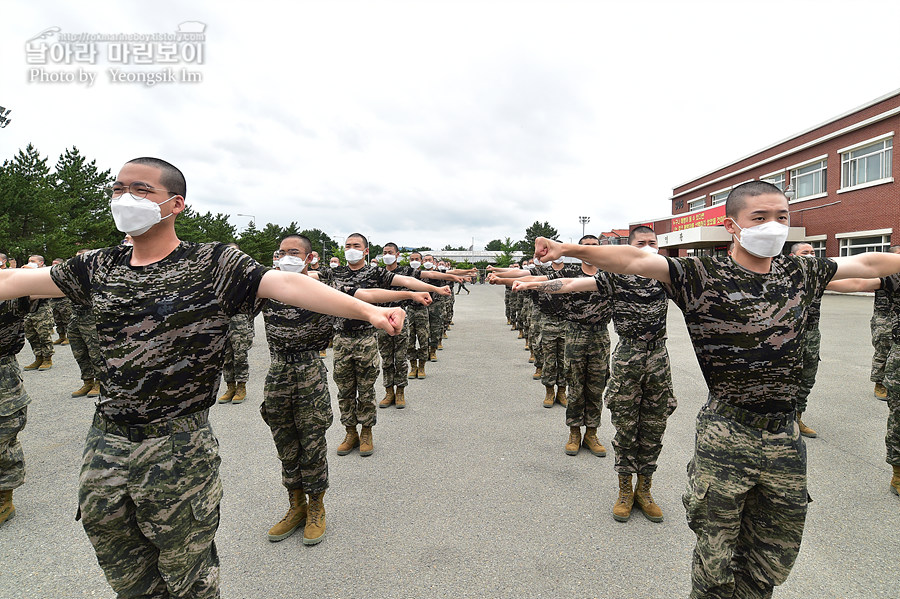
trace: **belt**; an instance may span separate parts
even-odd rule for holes
[[[710,398],[703,409],[708,410],[727,417],[741,424],[775,433],[782,429],[794,420],[794,413],[774,414],[761,414],[753,412],[731,405],[719,402],[718,400]]]
[[[639,339],[620,336],[620,342],[622,342],[630,345],[649,350],[657,349],[657,348],[665,346],[666,340],[665,338],[648,341]]]
[[[208,424],[208,410],[177,417],[160,423],[138,424],[132,425],[114,422],[96,411],[93,420],[93,426],[105,433],[126,438],[132,442],[141,442],[147,439],[164,437],[175,433],[197,431]]]
[[[316,350],[306,350],[304,351],[288,353],[274,351],[270,351],[270,356],[272,361],[278,361],[290,364],[305,363],[309,363],[319,358],[318,351]]]
[[[341,336],[348,337],[362,337],[376,334],[374,328],[362,328],[360,329],[347,330],[341,329],[337,334]]]

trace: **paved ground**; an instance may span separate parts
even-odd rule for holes
[[[437,362],[428,366],[428,379],[409,384],[407,410],[379,410],[373,457],[334,455],[343,432],[337,421],[328,434],[331,489],[326,496],[328,538],[315,548],[303,547],[299,534],[275,545],[266,540],[265,531],[283,516],[287,501],[271,436],[258,413],[268,355],[259,318],[252,353],[250,399],[240,406],[215,406],[211,419],[220,440],[225,493],[217,542],[221,559],[223,597],[384,598],[508,597],[649,598],[687,597],[693,536],[686,525],[680,499],[693,442],[694,419],[706,393],[679,311],[670,309],[670,350],[679,409],[671,416],[653,492],[667,519],[654,525],[637,512],[626,525],[613,521],[610,511],[617,492],[612,457],[565,456],[564,410],[541,408],[542,387],[531,379],[527,353],[504,322],[501,288],[474,285],[471,296],[457,296],[456,323]],[[889,468],[884,462],[885,403],[875,400],[868,379],[871,351],[868,322],[873,300],[861,297],[826,296],[823,307],[821,367],[806,420],[821,436],[808,442],[811,504],[801,555],[788,582],[775,593],[778,598],[868,598],[897,596],[900,501],[888,492]],[[25,373],[27,388],[33,399],[22,440],[26,453],[28,482],[14,494],[18,515],[0,530],[0,598],[113,597],[80,525],[74,521],[81,450],[93,409],[90,401],[68,397],[78,385],[77,371],[68,346],[58,349],[53,371]],[[606,412],[600,438],[609,449],[612,430]],[[31,361],[28,348],[19,360]]]

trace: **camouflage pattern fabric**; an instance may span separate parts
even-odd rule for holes
[[[223,377],[226,382],[247,382],[249,378],[249,366],[248,355],[254,336],[254,322],[249,314],[237,314],[230,319],[223,367]]]
[[[529,344],[534,354],[535,358],[534,364],[535,368],[543,368],[543,352],[541,347],[542,339],[543,314],[534,300],[532,300],[532,311],[530,319],[530,331]]]
[[[565,344],[565,362],[567,366],[568,396],[568,405],[566,409],[566,425],[570,427],[574,426],[599,427],[601,423],[601,416],[603,404],[603,393],[607,383],[609,373],[610,343],[608,329],[604,327],[591,327],[575,323],[569,322],[566,329]]]
[[[67,332],[73,355],[79,367],[82,380],[99,379],[102,370],[101,357],[96,322],[91,308],[87,306],[74,305]]]
[[[33,300],[31,310],[25,317],[25,335],[36,357],[48,359],[55,353],[52,341],[52,336],[54,325],[52,310],[48,299]]]
[[[0,490],[14,489],[24,484],[25,472],[24,452],[17,435],[25,427],[27,420],[27,409],[30,399],[24,389],[22,373],[15,356],[10,354],[0,357]],[[6,323],[3,329],[17,328],[22,336],[22,323],[23,311],[18,318],[18,323]],[[14,305],[16,301],[0,302],[0,310],[4,310],[1,304]]]
[[[444,303],[445,307],[444,320],[444,329],[446,330],[453,319],[454,313],[455,300],[455,296],[452,292],[452,285],[449,285],[451,290],[451,294],[449,296],[445,296]]]
[[[71,320],[72,306],[71,300],[64,298],[54,298],[50,300],[54,320],[57,333],[61,339],[67,337],[67,332],[68,324]]]
[[[383,268],[366,265],[356,271],[346,266],[340,266],[331,270],[331,274],[335,283],[346,287],[365,288],[378,288],[387,289],[391,288],[395,274]],[[374,331],[374,327],[366,321],[347,319],[340,319],[339,329],[343,331],[352,331],[367,330]]]
[[[808,397],[815,383],[820,357],[820,347],[821,335],[817,323],[807,330],[804,335],[803,351],[799,390],[796,402],[796,411],[801,414],[805,412],[808,404]]]
[[[242,252],[221,244],[201,244],[182,241],[167,257],[157,263],[141,268],[130,267],[131,246],[118,246],[80,255],[51,268],[51,276],[58,287],[76,304],[91,305],[96,319],[102,359],[100,412],[111,421],[134,424],[157,422],[206,409],[215,403],[230,317],[238,313],[255,314],[263,302],[255,297],[260,281],[267,269]]]
[[[606,328],[612,317],[612,304],[610,300],[611,291],[607,280],[608,274],[600,270],[594,275],[586,275],[580,265],[567,265],[564,269],[557,271],[550,268],[547,272],[548,280],[564,278],[582,278],[593,276],[597,282],[597,291],[578,292],[550,295],[554,312],[561,319],[594,328]]]
[[[392,336],[385,331],[378,329],[377,334],[378,347],[381,359],[383,387],[388,388],[395,386],[402,387],[408,386],[408,367],[407,361],[409,342],[409,328],[405,319],[403,326],[398,335]]]
[[[504,296],[505,314],[508,321],[512,322],[513,315],[512,312],[512,294],[510,287],[505,287]]]
[[[872,342],[874,350],[870,380],[876,383],[882,383],[884,375],[885,362],[892,343],[892,330],[890,308],[890,300],[885,290],[881,289],[875,291],[875,299],[873,313],[870,323]]]
[[[892,465],[900,467],[900,273],[882,279],[882,289],[887,292],[890,303],[892,334],[892,344],[885,363],[883,384],[888,390],[887,401],[889,411],[885,441],[886,447],[886,462]]]
[[[409,360],[428,360],[428,356],[430,331],[429,324],[429,315],[428,308],[420,304],[407,308],[407,319],[406,317],[404,328],[408,330],[408,356]]]
[[[523,331],[525,338],[530,340],[531,317],[533,306],[533,301],[531,295],[521,291],[522,299],[522,319]]]
[[[785,581],[798,555],[804,526],[808,500],[806,481],[806,448],[796,423],[790,420],[773,432],[740,424],[733,419],[705,409],[698,416],[694,456],[688,466],[688,486],[683,498],[689,527],[698,535],[692,562],[692,599],[718,599],[736,597],[772,597],[772,588]]]
[[[360,424],[364,426],[374,426],[376,422],[375,393],[374,385],[377,379],[379,367],[379,359],[377,339],[374,330],[366,330],[354,333],[340,332],[334,337],[334,366],[333,379],[338,388],[338,399],[341,424],[346,427]]]
[[[602,277],[599,272],[596,278],[599,290],[604,288],[600,285],[605,285],[608,293],[612,300],[612,317],[616,333],[620,336],[638,341],[657,342],[666,339],[666,329],[668,300],[665,289],[659,281],[634,275],[625,275],[606,273]]]
[[[621,337],[612,358],[612,375],[606,393],[606,403],[611,415],[611,421],[616,431],[612,444],[615,452],[615,470],[622,474],[640,474],[651,477],[657,468],[657,460],[662,448],[662,441],[668,418],[677,406],[672,386],[669,357],[664,343],[651,344]]]
[[[79,511],[82,523],[110,586],[122,597],[219,598],[219,561],[214,540],[219,521],[219,505],[222,495],[219,468],[218,443],[209,425],[205,424],[200,428],[136,442],[92,426],[87,436],[80,478]],[[175,430],[196,426],[198,413],[170,420]],[[135,480],[140,484],[125,484]]]
[[[437,295],[434,299],[433,303],[428,306],[429,330],[429,351],[435,351],[442,338],[443,331],[445,330],[444,321],[444,317],[443,296]]]
[[[288,489],[302,489],[309,494],[316,494],[328,489],[328,473],[326,432],[333,422],[333,417],[325,367],[322,360],[318,359],[318,351],[311,351],[304,354],[293,354],[299,361],[288,362],[274,355],[265,381],[264,400],[260,407],[261,416],[271,430],[282,467],[282,483]]]
[[[14,356],[22,350],[25,343],[24,320],[31,307],[30,300],[26,297],[10,300],[0,300],[0,357]]]
[[[556,385],[561,386],[567,386],[566,349],[565,350],[567,323],[563,319],[548,315],[543,316],[541,328],[541,346],[543,362],[541,381],[546,386]]]

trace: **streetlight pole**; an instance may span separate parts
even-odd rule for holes
[[[579,216],[578,218],[580,223],[582,224],[582,236],[584,236],[585,232],[585,226],[591,221],[590,217],[586,216]]]
[[[255,221],[256,217],[254,215],[246,214],[239,214],[241,213],[235,215],[242,217],[247,217],[251,219],[254,227],[255,229]]]

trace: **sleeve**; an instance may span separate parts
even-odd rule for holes
[[[386,289],[391,287],[394,279],[395,274],[382,268],[378,268],[377,271],[379,276],[379,280],[377,286]]]
[[[51,277],[53,281],[66,297],[70,298],[73,303],[81,305],[91,305],[91,281],[100,259],[107,254],[103,252],[96,252],[88,252],[72,258],[67,261],[51,267]]]
[[[214,285],[217,297],[223,310],[229,317],[240,313],[254,315],[258,314],[265,300],[258,298],[257,293],[262,277],[269,269],[262,265],[246,254],[223,244],[218,244],[214,251],[213,262],[214,266],[213,271]]]
[[[597,286],[599,292],[611,297],[614,294],[617,277],[614,275],[601,270],[599,270],[594,276]]]
[[[820,298],[824,293],[826,287],[835,275],[837,268],[837,264],[834,260],[827,258],[805,258],[801,263],[806,269],[807,290],[815,298]]]
[[[693,282],[697,280],[696,273],[696,261],[691,258],[676,258],[666,257],[669,264],[669,268],[670,282],[662,284],[667,294],[683,312],[691,302],[691,290],[693,286]]]

